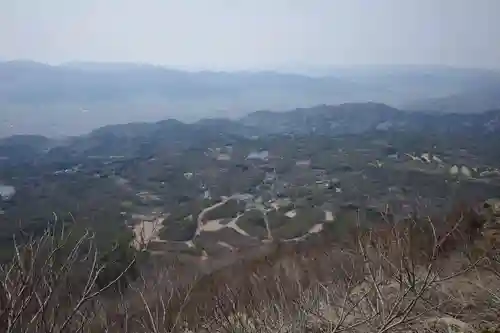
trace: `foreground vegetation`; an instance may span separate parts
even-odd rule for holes
[[[40,237],[16,246],[11,263],[2,267],[0,287],[0,326],[8,332],[379,332],[500,332],[500,251],[498,233],[498,213],[493,206],[486,205],[479,211],[458,207],[452,215],[437,221],[415,219],[395,224],[387,220],[369,228],[355,227],[340,239],[327,231],[308,241],[282,244],[272,244],[264,255],[245,259],[203,275],[193,267],[187,267],[180,262],[139,268],[137,254],[128,257],[116,248],[102,255],[93,244],[94,240],[92,233],[75,234],[63,228],[50,228]]]

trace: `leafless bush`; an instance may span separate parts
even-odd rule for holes
[[[119,274],[111,280],[104,283],[101,279],[108,263],[102,263],[94,243],[94,236],[89,230],[78,236],[62,227],[55,225],[48,228],[41,237],[28,239],[23,245],[15,243],[15,255],[11,262],[1,268],[0,279],[0,327],[6,332],[82,332],[90,329],[102,314],[102,306],[98,297],[116,285],[119,280],[123,278],[129,268],[135,263],[135,259],[131,260],[127,267]]]
[[[298,255],[293,258],[295,265],[287,264],[288,270],[274,270],[271,279],[261,272],[254,280],[254,284],[248,283],[242,288],[232,288],[230,282],[225,284],[226,292],[218,294],[209,326],[209,331],[236,332],[392,332],[451,330],[462,332],[471,332],[484,327],[492,328],[497,323],[500,306],[498,299],[499,278],[497,250],[473,254],[477,243],[469,233],[476,232],[477,222],[476,217],[468,212],[463,212],[437,226],[430,219],[389,225],[372,230],[356,230],[352,246],[340,249],[334,245],[324,256],[317,256],[312,260],[304,260]],[[317,274],[317,268],[329,268],[329,274]],[[250,293],[256,297],[251,302],[245,301],[245,296]],[[308,274],[307,280],[300,274],[294,274],[297,270]],[[273,266],[283,268],[283,260]]]
[[[154,274],[142,275],[126,292],[118,288],[119,296],[111,300],[102,296],[116,284],[127,270],[105,285],[96,283],[107,265],[101,263],[90,232],[77,237],[62,230],[49,229],[41,238],[16,247],[16,257],[2,272],[0,300],[0,327],[7,327],[7,332],[136,332],[140,333],[191,332],[237,332],[246,333],[269,332],[450,332],[476,332],[487,329],[494,333],[500,311],[500,259],[498,247],[492,246],[481,232],[477,216],[468,211],[459,211],[450,218],[435,222],[431,219],[382,224],[370,229],[355,228],[342,242],[332,241],[327,234],[298,244],[279,244],[261,258],[244,259],[209,274],[197,275],[190,271],[192,279],[185,282],[177,267],[165,267]]]

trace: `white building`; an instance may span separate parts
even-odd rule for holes
[[[13,186],[5,185],[0,184],[0,196],[2,200],[8,200],[12,198],[15,194],[16,192],[14,187]]]

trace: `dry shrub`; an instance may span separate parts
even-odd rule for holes
[[[485,222],[482,215],[463,206],[459,206],[445,219],[408,220],[397,223],[390,222],[380,223],[370,229],[355,227],[339,241],[337,236],[324,233],[302,242],[271,244],[264,255],[254,258],[245,258],[207,274],[200,274],[186,281],[178,263],[142,277],[117,301],[104,299],[103,291],[95,286],[71,294],[64,307],[65,311],[58,318],[70,318],[70,323],[63,327],[58,320],[54,330],[39,329],[43,331],[56,332],[81,327],[83,332],[286,332],[479,332],[497,329],[500,310],[500,259],[498,249],[484,244]],[[13,318],[12,313],[21,313],[19,323],[36,322],[42,317],[34,315],[34,310],[41,305],[34,292],[34,309],[8,306],[17,310],[2,311],[0,318]],[[10,283],[3,282],[11,294],[27,295],[13,287],[12,278]],[[42,283],[30,289],[41,288],[48,296],[50,289]],[[75,311],[75,304],[81,304],[82,294],[85,302]],[[31,331],[42,326],[36,323]],[[49,284],[53,290],[57,284]],[[50,274],[50,269],[41,274]]]
[[[55,225],[46,229],[42,236],[36,239],[31,238],[22,245],[15,245],[15,255],[10,263],[1,267],[0,276],[0,326],[4,332],[69,332],[82,331],[90,326],[102,312],[101,296],[115,286],[135,263],[135,259],[131,260],[128,266],[112,280],[101,284],[103,275],[106,271],[107,263],[101,263],[99,254],[94,244],[93,234],[87,231],[78,236],[69,231]]]

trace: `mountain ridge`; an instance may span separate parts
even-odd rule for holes
[[[283,111],[299,107],[307,108],[322,104],[332,105],[356,102],[380,102],[402,109],[412,108],[425,111],[460,112],[479,112],[487,108],[499,108],[500,73],[492,71],[428,68],[417,68],[413,70],[385,69],[373,72],[361,70],[328,71],[319,76],[269,71],[251,72],[231,72],[187,71],[146,64],[122,63],[83,63],[60,65],[49,65],[28,61],[0,62],[0,138],[16,134],[40,134],[53,137],[84,134],[102,126],[112,124],[123,124],[140,121],[153,122],[172,117],[185,122],[193,122],[208,117],[227,117],[235,119],[255,110]],[[441,103],[442,97],[465,102]],[[457,103],[467,106],[458,110]]]
[[[260,136],[277,135],[322,135],[326,136],[359,135],[372,132],[399,133],[424,133],[430,136],[443,135],[450,135],[454,137],[496,137],[500,135],[500,109],[473,114],[459,114],[425,113],[400,110],[381,103],[348,103],[337,105],[320,105],[310,108],[299,108],[286,112],[256,111],[238,119],[218,118],[206,118],[193,123],[187,123],[174,119],[169,119],[156,122],[138,122],[103,126],[84,135],[71,137],[64,140],[53,140],[43,136],[29,135],[18,135],[0,139],[0,147],[6,157],[23,147],[32,152],[44,153],[53,148],[68,149],[82,153],[86,152],[90,154],[93,150],[112,155],[120,155],[125,152],[151,149],[155,151],[166,145],[171,147],[178,145],[178,149],[211,140],[229,140],[233,137],[243,139],[252,139]]]

